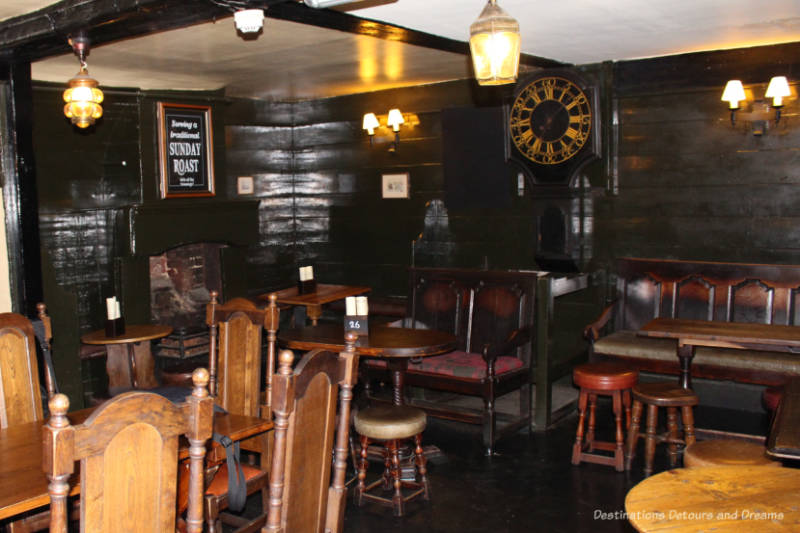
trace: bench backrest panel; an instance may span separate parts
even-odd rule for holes
[[[616,329],[638,329],[654,317],[664,317],[756,323],[800,324],[797,306],[800,301],[800,266],[733,263],[723,263],[625,258],[618,260],[617,277],[617,296],[620,307],[615,319]]]
[[[516,329],[533,325],[535,289],[537,276],[533,273],[518,273],[511,271],[423,268],[410,268],[409,283],[408,316],[418,325],[453,333],[460,340],[458,349],[479,354],[485,344],[495,344],[504,340]],[[530,344],[516,353],[526,364],[530,363]]]

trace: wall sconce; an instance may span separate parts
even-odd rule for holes
[[[395,108],[390,110],[387,119],[387,125],[390,126],[395,133],[394,141],[392,147],[388,150],[391,152],[396,152],[399,145],[399,133],[400,125],[404,123],[405,121],[403,116],[399,109]]]
[[[363,118],[362,127],[368,133],[370,140],[370,145],[372,146],[373,139],[375,132],[375,128],[379,127],[379,122],[375,114],[370,112],[365,114]]]
[[[518,22],[498,6],[495,0],[489,0],[478,18],[470,27],[470,47],[475,77],[480,85],[497,85],[513,83],[517,80],[520,51],[520,35]]]
[[[80,128],[85,128],[95,123],[96,119],[102,117],[103,111],[101,104],[104,98],[103,92],[98,88],[98,82],[89,76],[85,58],[89,53],[89,39],[83,32],[67,39],[80,61],[80,70],[68,83],[68,87],[63,94],[63,98],[66,103],[64,109],[65,116],[70,119],[72,124]]]
[[[781,114],[781,109],[783,105],[783,98],[791,95],[786,76],[778,76],[771,78],[764,98],[773,98],[772,108],[775,108],[774,121],[776,125],[780,122]],[[741,113],[742,117],[752,124],[754,135],[761,135],[766,131],[770,116],[770,106],[763,99],[755,100],[749,113]],[[731,113],[731,124],[735,126],[736,122],[736,112],[740,110],[740,102],[747,100],[741,80],[729,80],[726,85],[721,100],[728,102]]]
[[[387,115],[378,117],[373,113],[367,113],[363,116],[362,127],[367,132],[370,137],[370,145],[372,145],[375,130],[381,126],[381,122],[384,121],[386,127],[391,129],[394,133],[394,139],[389,149],[390,152],[396,152],[399,145],[399,132],[401,124],[406,124],[410,126],[419,124],[418,117],[413,114],[404,115],[399,109],[394,108],[389,111]]]

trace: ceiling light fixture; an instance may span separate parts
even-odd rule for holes
[[[65,116],[70,119],[73,124],[80,128],[85,128],[95,123],[96,119],[102,117],[103,111],[101,104],[104,99],[103,93],[98,87],[98,82],[89,76],[85,58],[89,53],[89,38],[82,32],[67,39],[80,61],[80,70],[68,83],[68,87],[63,94],[63,98],[66,103],[64,109]]]
[[[478,18],[470,27],[470,46],[475,76],[480,85],[499,85],[513,83],[517,80],[520,51],[520,35],[518,22],[498,6],[495,0],[489,0]]]
[[[264,12],[262,9],[242,9],[234,12],[234,21],[236,29],[242,33],[257,33],[263,28]]]
[[[302,0],[306,5],[313,8],[326,8],[348,3],[352,3],[359,0]]]

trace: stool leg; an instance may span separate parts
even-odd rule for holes
[[[392,490],[393,486],[393,459],[391,453],[391,449],[386,442],[383,449],[384,461],[383,484],[383,490],[388,491]]]
[[[593,393],[589,393],[589,411],[588,430],[586,436],[586,440],[587,450],[591,452],[594,450],[595,429],[596,423],[596,412],[597,394]]]
[[[422,446],[422,433],[414,436],[416,446],[415,453],[415,461],[420,478],[420,481],[423,486],[423,497],[425,500],[429,500],[429,483],[427,477],[427,471],[426,467],[427,459],[424,453],[424,449]]]
[[[622,400],[626,415],[626,422],[625,429],[629,428],[631,423],[631,394],[630,389],[625,389],[622,393]]]
[[[681,410],[682,412],[682,421],[684,428],[684,438],[686,447],[696,442],[695,434],[693,412],[692,406],[682,406]]]
[[[401,471],[398,446],[398,441],[395,439],[390,439],[386,444],[388,450],[391,457],[391,472],[393,480],[394,492],[392,499],[392,504],[395,517],[396,516],[403,516],[404,512],[404,503],[402,493]]]
[[[579,395],[579,400],[578,404],[579,416],[578,424],[576,432],[576,439],[573,446],[572,461],[572,465],[578,465],[581,461],[582,441],[583,437],[585,416],[587,397],[587,392],[583,389],[581,389]]]
[[[368,467],[368,452],[369,438],[362,435],[360,438],[360,443],[361,447],[360,452],[360,459],[358,465],[357,479],[358,478],[355,494],[355,502],[357,506],[361,506],[363,503],[362,495],[364,494],[366,487],[365,483],[367,467]]]
[[[612,403],[615,420],[616,436],[616,447],[614,452],[615,468],[618,472],[624,471],[624,436],[622,424],[622,407],[621,390],[615,390],[612,394]]]
[[[630,471],[633,458],[635,457],[636,447],[639,437],[640,421],[642,410],[642,404],[639,400],[634,400],[632,409],[631,422],[629,426],[627,440],[627,446],[625,462],[625,469]]]
[[[648,404],[647,409],[646,437],[645,446],[645,466],[644,470],[645,476],[651,475],[653,471],[653,467],[656,443],[656,432],[658,413],[658,406],[654,405]]]
[[[675,468],[677,464],[678,452],[678,446],[677,441],[679,438],[677,416],[677,407],[667,407],[667,414],[668,446],[668,452],[670,468]]]

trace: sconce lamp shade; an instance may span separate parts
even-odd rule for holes
[[[374,135],[376,129],[379,125],[378,119],[374,113],[366,113],[363,117],[362,128],[366,130],[369,135]]]
[[[98,87],[98,82],[89,76],[86,68],[82,67],[79,73],[68,82],[68,87],[63,94],[63,98],[66,103],[64,110],[65,116],[70,119],[73,124],[80,128],[85,128],[91,125],[102,116],[103,110],[100,104],[103,102],[104,96],[102,92]]]
[[[387,121],[387,125],[392,127],[392,131],[398,132],[401,124],[405,122],[403,115],[399,109],[395,108],[390,110],[388,114]]]
[[[734,110],[739,108],[738,102],[746,99],[743,86],[740,80],[728,80],[721,99],[723,101],[729,102],[730,109]]]
[[[786,76],[776,76],[771,78],[766,92],[764,97],[773,98],[773,107],[781,107],[783,103],[782,99],[791,95]]]
[[[520,52],[520,35],[518,22],[504,11],[496,4],[496,0],[489,0],[479,17],[470,27],[470,46],[475,76],[480,85],[501,85],[515,82],[517,78]]]
[[[254,33],[260,31],[263,26],[264,12],[262,9],[242,9],[234,12],[234,21],[236,29],[243,33]]]

